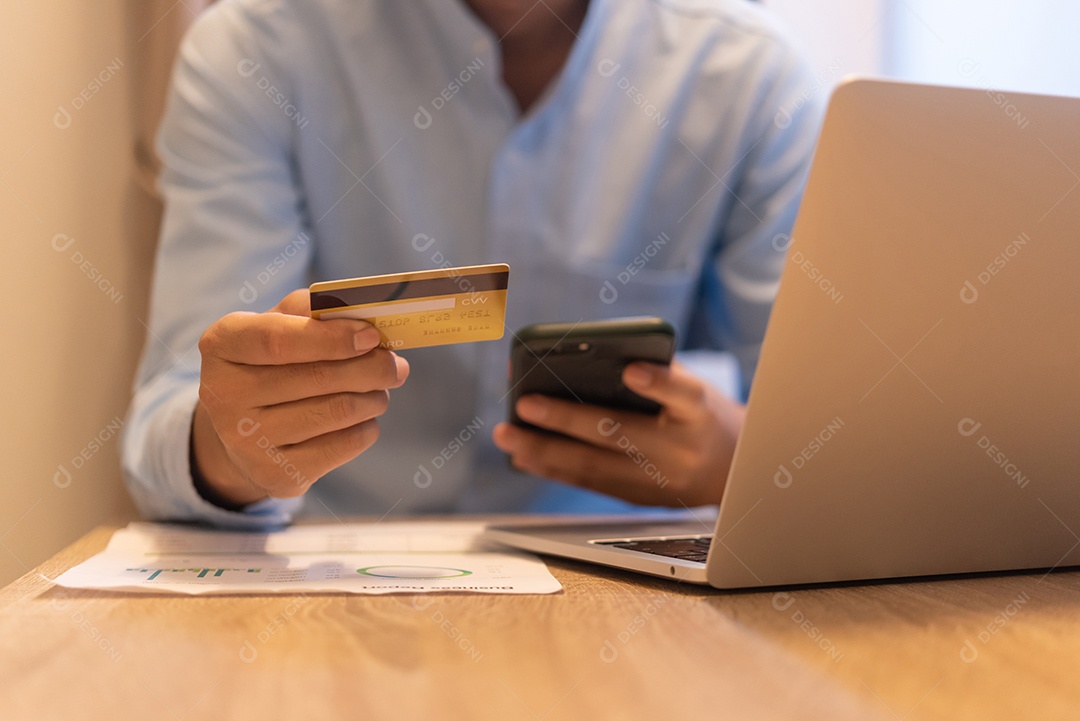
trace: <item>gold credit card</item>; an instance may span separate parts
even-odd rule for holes
[[[509,266],[504,263],[401,273],[315,283],[311,285],[311,316],[317,319],[349,318],[366,320],[380,332],[380,347],[395,351],[420,347],[499,339],[504,335]]]

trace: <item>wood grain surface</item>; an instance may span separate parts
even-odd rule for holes
[[[457,719],[666,719],[670,718],[797,719],[1075,719],[1080,717],[1080,691],[1072,679],[1080,668],[1080,572],[1030,574],[758,592],[720,592],[551,558],[545,560],[566,590],[551,596],[351,596],[343,594],[189,597],[64,590],[46,580],[102,549],[113,529],[101,527],[0,592],[0,719]]]

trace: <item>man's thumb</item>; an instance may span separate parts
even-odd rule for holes
[[[310,291],[305,288],[294,290],[286,296],[270,311],[286,314],[306,317],[310,317]]]

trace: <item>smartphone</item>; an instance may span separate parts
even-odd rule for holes
[[[629,390],[621,380],[623,370],[630,362],[641,361],[669,365],[674,354],[676,343],[674,327],[665,320],[653,317],[636,317],[590,322],[540,324],[530,325],[518,331],[512,344],[510,363],[510,421],[515,425],[536,429],[516,416],[516,402],[522,396],[535,393],[583,403],[654,415],[661,411],[660,405]]]

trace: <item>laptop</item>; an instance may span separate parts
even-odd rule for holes
[[[1059,567],[1080,562],[1080,99],[857,79],[845,81],[831,98],[790,246],[729,477],[715,518],[613,520],[491,526],[487,537],[510,546],[726,589]]]

